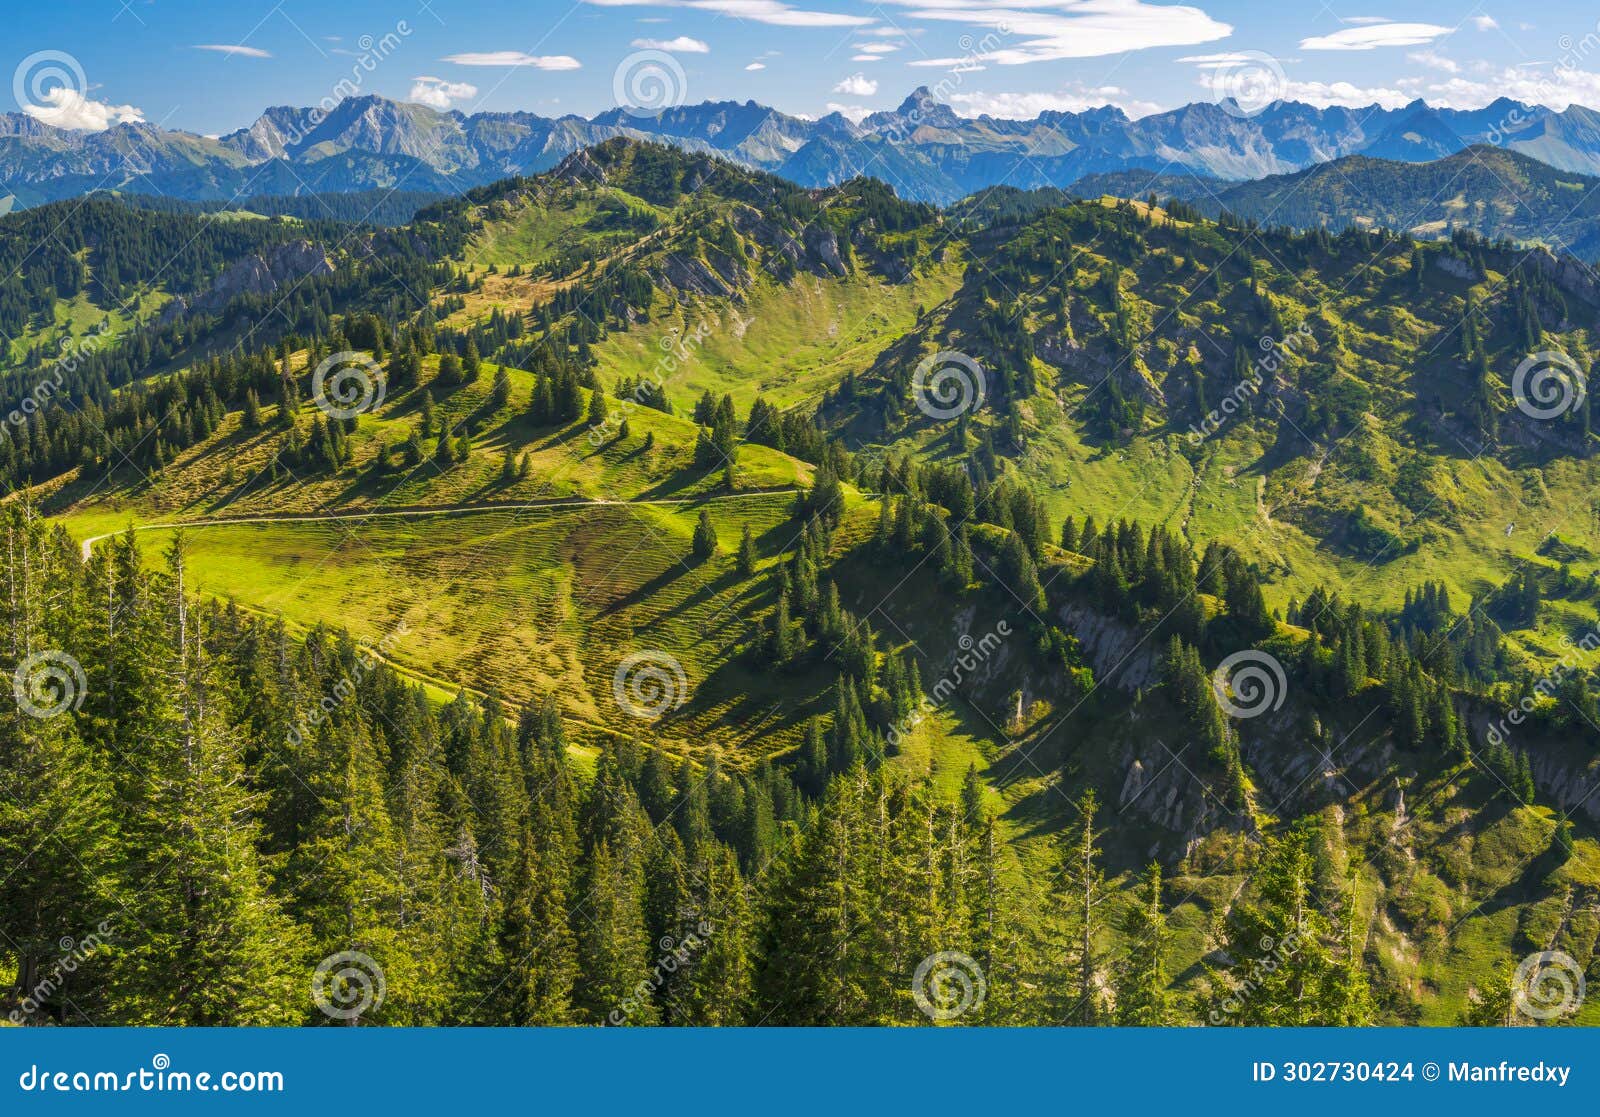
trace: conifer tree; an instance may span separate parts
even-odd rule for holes
[[[743,527],[737,562],[737,568],[740,575],[744,577],[750,577],[755,573],[759,559],[750,525],[746,523]]]
[[[704,562],[712,558],[717,552],[719,544],[716,533],[707,509],[702,509],[697,520],[692,543],[692,554],[697,561]]]
[[[1124,945],[1128,952],[1118,971],[1116,986],[1116,1022],[1123,1026],[1165,1026],[1173,1023],[1173,1012],[1168,985],[1167,959],[1171,946],[1171,936],[1162,904],[1161,871],[1158,864],[1152,862],[1140,881],[1138,901],[1127,911],[1122,928]]]

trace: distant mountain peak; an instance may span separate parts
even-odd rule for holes
[[[1356,153],[1412,162],[1436,159],[1485,141],[1513,148],[1567,172],[1600,173],[1600,113],[1575,105],[1560,113],[1501,97],[1482,109],[1460,111],[1415,100],[1401,108],[1324,108],[1283,100],[1249,116],[1231,104],[1195,103],[1134,119],[1114,105],[1041,112],[1030,120],[989,115],[963,118],[928,85],[918,85],[895,107],[852,121],[835,111],[812,121],[746,99],[673,106],[645,115],[617,107],[592,115],[551,118],[524,111],[446,112],[365,92],[330,107],[270,106],[247,126],[217,138],[170,131],[149,123],[94,133],[56,129],[21,114],[0,114],[0,194],[15,194],[23,205],[76,196],[96,185],[199,200],[226,199],[249,179],[247,171],[276,161],[310,174],[324,191],[389,188],[409,174],[462,191],[510,176],[541,173],[577,151],[618,135],[643,137],[788,178],[805,187],[830,186],[860,175],[876,176],[908,199],[945,204],[1003,181],[1024,189],[1065,188],[1086,177],[1134,172],[1183,174],[1238,181],[1297,171]]]
[[[922,110],[925,105],[936,102],[931,91],[925,84],[913,90],[902,102],[895,112],[906,114]]]

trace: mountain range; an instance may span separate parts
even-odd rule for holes
[[[235,989],[342,948],[353,909],[390,974],[415,974],[371,1023],[453,1023],[475,944],[515,943],[536,909],[560,932],[569,905],[517,897],[614,874],[609,834],[634,843],[632,875],[605,904],[622,915],[573,929],[556,1011],[485,998],[472,1023],[602,1021],[611,1007],[601,981],[632,989],[679,911],[700,850],[718,850],[728,895],[750,898],[717,926],[717,942],[752,943],[720,1016],[674,994],[647,1002],[662,1022],[914,1023],[901,989],[918,952],[881,945],[853,973],[889,975],[858,996],[823,993],[843,894],[852,928],[902,909],[984,963],[993,992],[977,1023],[1054,1023],[1079,1000],[1093,1023],[1506,1023],[1518,960],[1559,951],[1593,984],[1600,943],[1599,651],[1600,461],[1590,405],[1600,289],[1576,260],[1466,232],[1424,244],[1397,233],[1207,219],[1195,206],[999,189],[942,212],[867,177],[815,190],[705,154],[617,137],[522,176],[431,204],[394,229],[319,219],[207,220],[192,208],[101,196],[29,209],[0,221],[0,330],[13,339],[0,413],[29,413],[26,436],[0,440],[14,561],[0,572],[0,637],[71,650],[85,704],[33,753],[0,732],[0,770],[39,773],[0,829],[0,863],[42,847],[54,860],[1,894],[0,968],[115,902],[69,874],[78,858],[156,926],[187,926],[189,892],[139,889],[187,818],[235,857],[209,876],[209,898],[248,878],[295,948],[255,949]],[[313,1020],[303,994],[201,1015],[183,983],[193,951],[130,923],[129,943],[76,973],[68,995],[111,1020]],[[193,623],[215,664],[196,747],[209,751],[194,785],[173,688]],[[1452,173],[1526,175],[1533,202],[1554,207],[1568,176],[1517,154],[1467,150]],[[80,757],[135,741],[161,778],[119,784]],[[993,886],[996,899],[893,883],[942,862]],[[1275,985],[1256,988],[1262,928],[1303,927]],[[1138,1018],[1124,960],[1158,949],[1156,1015]],[[573,843],[557,876],[533,869],[522,830]],[[1361,205],[1382,216],[1414,201],[1407,177]],[[438,880],[458,880],[433,923],[409,916]],[[1090,969],[1062,967],[1060,945],[1090,928]],[[1399,164],[1370,158],[1349,193],[1359,199]],[[68,791],[81,812],[135,822],[61,827]],[[46,918],[32,901],[41,880],[73,910]],[[262,866],[316,864],[332,849],[335,870],[303,877]],[[269,152],[294,124],[283,117],[253,141]],[[546,815],[526,797],[571,779]],[[641,718],[648,669],[667,698]],[[1269,178],[1258,203],[1299,201]],[[396,931],[485,925],[482,936]],[[1594,998],[1561,1016],[1600,1023]],[[182,605],[186,586],[220,602]]]
[[[1087,176],[1136,171],[1235,181],[1294,173],[1350,155],[1422,163],[1485,144],[1530,157],[1564,172],[1600,174],[1600,113],[1576,104],[1561,112],[1502,99],[1475,111],[1440,108],[1417,101],[1398,109],[1327,107],[1280,101],[1251,116],[1228,104],[1197,103],[1135,119],[1112,105],[1076,112],[1045,112],[1030,120],[959,116],[923,86],[896,108],[853,121],[836,112],[812,121],[751,102],[708,102],[641,116],[617,107],[590,118],[514,112],[459,113],[372,96],[346,99],[330,110],[281,106],[268,109],[250,126],[216,138],[166,129],[143,121],[93,133],[60,130],[23,114],[0,114],[0,186],[26,207],[106,188],[195,200],[397,188],[426,192],[457,192],[504,177],[550,170],[567,154],[614,137],[649,138],[771,172],[807,187],[834,185],[861,174],[881,178],[907,199],[946,204],[986,187],[1069,188]]]

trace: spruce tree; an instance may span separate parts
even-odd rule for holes
[[[708,510],[703,508],[699,514],[693,536],[692,545],[692,554],[697,561],[704,562],[712,558],[717,552],[719,544]]]

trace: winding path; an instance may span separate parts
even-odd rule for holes
[[[554,510],[616,506],[676,506],[794,494],[802,491],[796,487],[782,487],[697,497],[621,500],[586,498],[523,503],[457,504],[351,512],[261,514],[245,516],[207,518],[129,525],[134,532],[249,524],[287,524],[353,521],[387,518],[464,516],[500,512]],[[85,538],[82,543],[82,560],[88,562],[95,543],[125,533],[126,529]]]

